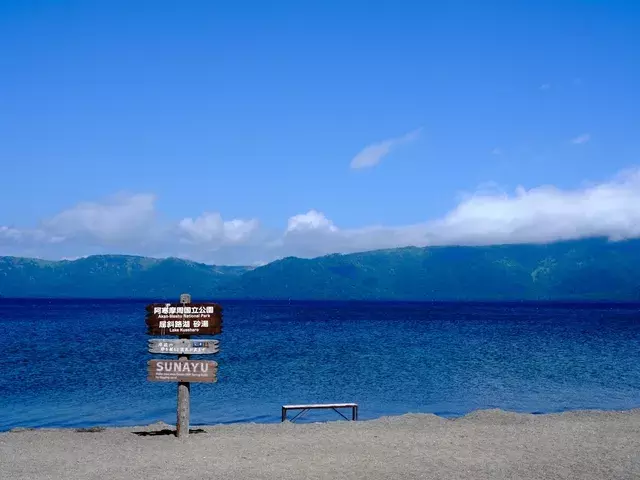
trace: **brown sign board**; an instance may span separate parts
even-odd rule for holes
[[[178,339],[150,339],[148,343],[149,353],[166,354],[193,355],[214,354],[219,352],[219,340],[213,340]]]
[[[177,304],[151,304],[146,307],[147,311],[146,323],[148,327],[147,333],[153,335],[214,335],[222,333],[222,306],[212,303],[188,304],[187,305]]]
[[[160,321],[156,323],[147,323],[147,333],[154,336],[177,335],[216,335],[222,333],[222,319],[212,323],[208,320],[200,321],[167,321],[164,323]]]
[[[221,305],[214,303],[198,303],[190,304],[168,303],[155,303],[146,306],[147,316],[155,318],[159,320],[175,320],[185,318],[196,318],[205,319],[211,317],[215,314],[221,314],[223,310]]]
[[[211,383],[217,381],[217,369],[218,365],[216,361],[194,360],[161,360],[156,359],[148,361],[147,378],[149,381],[172,382],[206,382]]]

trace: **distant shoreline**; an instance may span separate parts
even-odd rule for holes
[[[385,299],[302,299],[266,298],[222,298],[213,296],[193,297],[193,302],[214,300],[219,304],[230,303],[272,303],[280,305],[284,303],[295,304],[384,304],[391,305],[396,304],[401,305],[405,304],[416,305],[467,305],[490,306],[494,305],[515,306],[566,306],[570,307],[577,306],[617,306],[640,307],[640,300],[587,300],[575,299],[553,300],[439,300],[407,300]],[[71,302],[85,303],[91,302],[128,303],[139,303],[143,304],[163,302],[176,303],[176,298],[148,297],[19,297],[14,296],[8,297],[0,296],[0,302],[22,301]]]
[[[583,409],[547,412],[520,412],[499,408],[474,410],[462,415],[448,416],[440,415],[435,413],[411,412],[395,415],[385,415],[375,418],[358,420],[357,424],[386,421],[397,419],[419,417],[434,418],[453,423],[481,417],[488,418],[492,416],[528,419],[539,417],[575,418],[584,417],[589,417],[601,415],[631,415],[640,417],[640,403],[637,407],[629,409]],[[151,429],[158,428],[175,430],[175,426],[161,421],[137,425],[111,426],[103,423],[99,424],[80,426],[56,427],[16,427],[6,430],[0,430],[0,435],[24,432],[63,432],[86,433],[97,433],[110,430],[120,431],[126,431],[138,429]],[[191,429],[232,428],[250,425],[265,426],[272,426],[282,424],[278,419],[271,422],[238,421],[208,424],[190,424]],[[284,423],[294,423],[301,426],[305,425],[332,424],[343,421],[338,418],[337,420],[298,423],[288,421]]]

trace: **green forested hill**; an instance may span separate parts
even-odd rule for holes
[[[311,259],[287,258],[253,269],[246,267],[217,267],[175,259],[161,260],[128,256],[95,256],[73,261],[54,262],[8,257],[0,258],[0,296],[73,297],[111,297],[172,298],[182,292],[190,292],[194,297],[300,299],[473,300],[640,300],[640,240],[617,242],[592,239],[541,245],[516,245],[481,247],[412,247],[344,255],[337,254]]]
[[[189,292],[194,296],[205,297],[215,295],[223,283],[247,271],[247,267],[216,267],[174,258],[160,259],[118,255],[98,255],[71,261],[45,261],[33,259],[10,257],[0,257],[0,295],[7,297],[44,297],[137,298],[170,298],[176,296],[176,291]]]
[[[287,258],[248,272],[237,280],[243,296],[269,298],[419,299],[454,300],[594,299],[611,300],[640,300],[640,241],[610,243],[599,239],[543,245],[523,245],[480,247],[455,247],[405,248],[361,253],[349,255],[334,255],[310,260]]]

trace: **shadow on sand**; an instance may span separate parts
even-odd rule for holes
[[[176,430],[170,429],[163,429],[161,430],[151,431],[147,431],[131,432],[134,434],[140,436],[162,436],[169,435],[176,436]],[[193,434],[206,433],[205,429],[190,429],[188,434]]]

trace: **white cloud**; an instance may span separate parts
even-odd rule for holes
[[[20,230],[13,228],[5,226],[0,226],[0,239],[13,240],[18,240],[22,237],[22,233]]]
[[[561,190],[551,186],[544,186],[527,190],[519,186],[513,194],[471,195],[443,218],[429,224],[430,243],[470,245],[501,243],[544,242],[598,236],[605,236],[615,240],[640,236],[640,171],[636,170],[620,175],[611,181],[574,190]]]
[[[539,90],[545,91],[551,89],[551,84],[547,83],[540,85]]]
[[[496,147],[490,152],[494,155],[502,155],[503,152],[501,148],[497,147]]]
[[[610,180],[569,190],[546,186],[527,189],[519,187],[510,193],[495,183],[484,184],[475,191],[462,197],[457,206],[442,217],[402,226],[373,225],[356,228],[342,228],[321,211],[313,210],[291,216],[281,231],[268,231],[255,219],[223,219],[219,213],[206,212],[195,218],[187,218],[175,223],[161,221],[153,207],[153,196],[120,196],[118,201],[111,199],[103,203],[85,203],[65,211],[44,222],[39,229],[0,226],[0,254],[26,255],[47,258],[73,258],[99,253],[127,253],[159,257],[172,255],[218,264],[257,264],[290,255],[308,257],[331,253],[342,253],[412,245],[478,245],[520,243],[537,243],[600,236],[615,240],[640,237],[640,168],[622,173]]]
[[[101,203],[93,202],[81,203],[58,214],[43,223],[42,230],[50,234],[52,238],[68,239],[80,237],[87,238],[101,242],[111,243],[129,240],[141,236],[145,236],[152,229],[155,213],[154,205],[156,198],[153,194],[118,194]]]
[[[212,213],[206,212],[195,219],[189,218],[185,218],[179,222],[179,229],[183,235],[183,239],[189,243],[204,244],[216,248],[223,245],[230,244],[237,244],[246,241],[257,229],[259,225],[257,219],[245,220],[237,219],[224,221],[219,213]]]
[[[397,227],[371,226],[359,228],[343,229],[337,227],[321,213],[323,220],[323,225],[312,226],[308,225],[293,230],[287,229],[284,235],[274,246],[278,246],[279,256],[285,256],[292,255],[304,257],[310,257],[333,253],[349,253],[361,251],[410,245],[422,245],[425,241],[425,232],[424,225]],[[296,217],[314,215],[313,211]]]
[[[419,137],[422,129],[419,128],[402,136],[386,140],[366,147],[362,150],[351,160],[350,167],[352,169],[370,168],[376,165],[396,147],[400,145],[414,140]]]
[[[112,253],[137,254],[158,257],[176,255],[206,261],[208,254],[221,248],[249,244],[260,226],[256,219],[246,220],[239,219],[223,220],[220,214],[207,212],[196,218],[185,218],[176,223],[161,221],[155,208],[156,196],[149,194],[117,194],[102,201],[92,202],[83,202],[41,222],[38,228],[20,228],[0,226],[0,255],[15,255],[36,256],[44,258],[80,258],[91,254]]]
[[[591,138],[590,134],[587,133],[579,135],[571,140],[571,143],[577,145],[587,143]]]
[[[324,214],[315,210],[311,210],[304,214],[299,214],[289,218],[286,231],[287,234],[298,232],[311,231],[322,231],[333,232],[337,231],[337,227],[329,220],[328,220]]]

